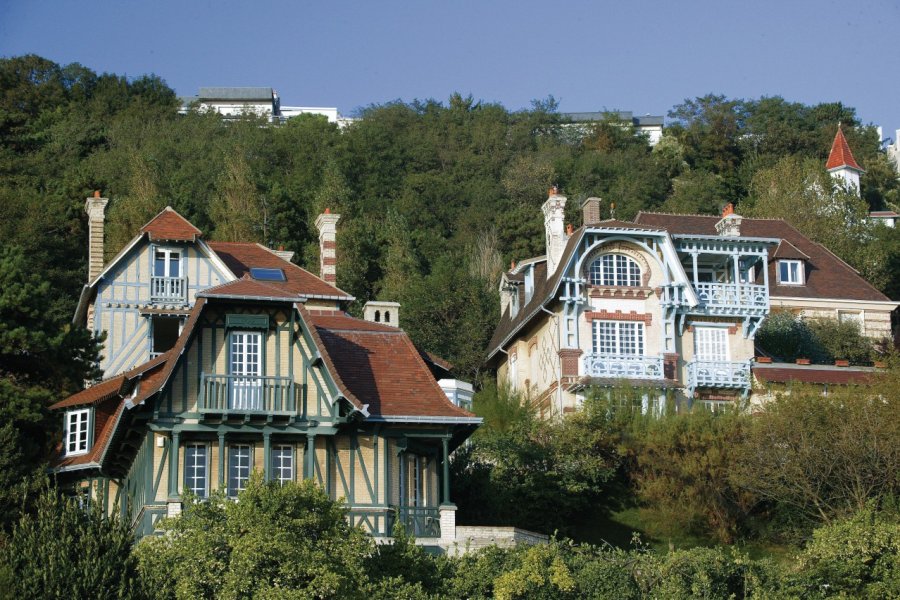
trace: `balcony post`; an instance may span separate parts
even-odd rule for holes
[[[693,281],[695,289],[698,283],[698,268],[697,261],[698,255],[696,251],[691,252],[692,259],[693,271]]]
[[[450,497],[449,474],[449,438],[445,436],[442,439],[442,454],[443,460],[442,469],[443,473],[442,482],[442,505],[448,505],[452,504]]]
[[[224,491],[225,479],[225,455],[226,451],[225,440],[225,431],[218,431],[218,488],[220,491]]]
[[[179,499],[178,484],[178,471],[179,461],[178,461],[180,441],[180,433],[177,431],[172,431],[171,437],[169,457],[169,470],[168,499]]]
[[[269,482],[271,479],[271,439],[270,441],[271,434],[268,430],[263,432],[264,464],[264,481]]]
[[[740,290],[741,286],[740,279],[740,272],[739,255],[736,253],[732,255],[733,259],[734,276],[735,290],[735,300],[737,305],[740,306],[741,302],[741,295]]]
[[[314,479],[315,473],[314,453],[315,451],[315,434],[307,434],[307,441],[306,450],[304,456],[304,479]]]

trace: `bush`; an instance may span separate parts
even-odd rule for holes
[[[24,599],[70,598],[115,599],[140,598],[140,586],[137,577],[136,562],[131,553],[134,537],[128,525],[116,518],[108,519],[98,510],[86,510],[71,500],[62,497],[53,490],[45,489],[35,504],[35,513],[23,516],[14,527],[5,543],[0,543],[0,589],[5,597]]]
[[[793,594],[810,598],[823,597],[900,598],[900,524],[895,520],[889,520],[868,506],[847,519],[830,524],[816,530],[812,539],[799,556],[795,570],[787,580],[786,588]]]
[[[773,311],[767,318],[756,334],[756,345],[763,351],[785,361],[792,362],[797,358],[808,358],[817,363],[828,362],[829,358],[827,351],[821,344],[808,324],[803,320],[786,311]]]
[[[898,496],[900,488],[900,374],[891,371],[869,387],[831,387],[828,397],[823,397],[820,389],[795,386],[788,395],[781,395],[764,405],[759,413],[754,415],[741,441],[735,448],[731,476],[732,484],[774,503],[797,521],[813,524],[826,523],[865,508],[868,502]]]
[[[235,503],[217,494],[205,501],[187,501],[182,515],[158,524],[168,534],[144,539],[138,546],[139,569],[147,590],[156,598],[281,598],[285,597],[348,598],[367,598],[372,584],[367,576],[366,562],[374,550],[374,541],[360,529],[351,527],[346,518],[346,507],[333,501],[311,481],[282,485],[276,482],[264,483],[257,473]]]
[[[828,362],[838,359],[845,359],[855,363],[868,363],[872,358],[874,351],[873,341],[862,334],[859,323],[852,321],[841,322],[835,319],[817,319],[810,322],[809,327],[820,345],[826,352]]]
[[[755,495],[732,484],[729,474],[739,448],[739,442],[748,424],[749,417],[736,411],[723,414],[714,414],[704,409],[687,413],[669,414],[656,418],[637,419],[628,443],[634,456],[634,464],[631,474],[637,496],[658,530],[651,533],[669,535],[686,532],[709,537],[723,543],[731,543],[740,535],[747,532],[748,517],[756,502]]]

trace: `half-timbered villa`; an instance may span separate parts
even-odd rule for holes
[[[159,517],[180,513],[185,493],[203,498],[218,490],[234,497],[244,488],[254,469],[267,480],[288,481],[312,478],[335,499],[345,498],[352,521],[376,536],[389,536],[398,517],[417,537],[446,545],[455,538],[455,508],[449,498],[448,455],[477,428],[481,420],[458,405],[463,383],[447,378],[447,365],[419,350],[398,326],[398,304],[386,303],[394,317],[375,322],[351,317],[342,308],[353,298],[335,286],[335,227],[340,215],[319,215],[321,278],[295,266],[284,253],[253,244],[204,242],[201,232],[169,207],[152,220],[107,266],[95,258],[102,249],[102,197],[87,199],[91,223],[91,274],[75,319],[107,334],[106,379],[52,406],[64,420],[64,436],[52,467],[59,481],[90,503],[131,517],[140,535],[151,534]]]

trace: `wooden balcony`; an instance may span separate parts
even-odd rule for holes
[[[226,414],[288,416],[296,415],[298,411],[297,391],[299,386],[288,377],[259,376],[255,377],[212,374],[203,373],[201,381],[201,388],[198,400],[198,411],[202,414]]]
[[[588,354],[583,359],[583,374],[589,377],[596,378],[627,379],[654,380],[663,379],[664,375],[662,356],[627,355],[615,354]]]
[[[707,314],[742,316],[762,314],[767,314],[769,306],[769,297],[767,287],[763,285],[746,283],[720,283],[700,282],[693,284],[700,304],[694,309]]]
[[[153,303],[162,303],[187,304],[187,292],[188,286],[186,277],[166,277],[152,276],[150,280],[151,287],[150,292],[150,301]]]
[[[737,389],[748,390],[751,385],[751,361],[732,362],[720,361],[702,361],[696,360],[688,363],[688,389],[692,391],[699,388]]]

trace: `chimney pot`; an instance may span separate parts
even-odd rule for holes
[[[324,210],[324,214],[331,214],[331,211],[329,207],[326,207]]]
[[[95,190],[93,193],[93,197],[96,198],[100,198],[101,196],[101,191],[99,190]]]
[[[734,214],[734,207],[733,203],[729,202],[725,205],[725,206],[722,213],[722,217],[725,217]]]
[[[570,223],[568,223],[566,227],[566,233],[569,237],[570,236],[573,234],[574,228],[573,230],[573,225]]]
[[[554,185],[549,188],[548,193],[548,197],[556,195],[558,195],[559,191],[558,186]]]

